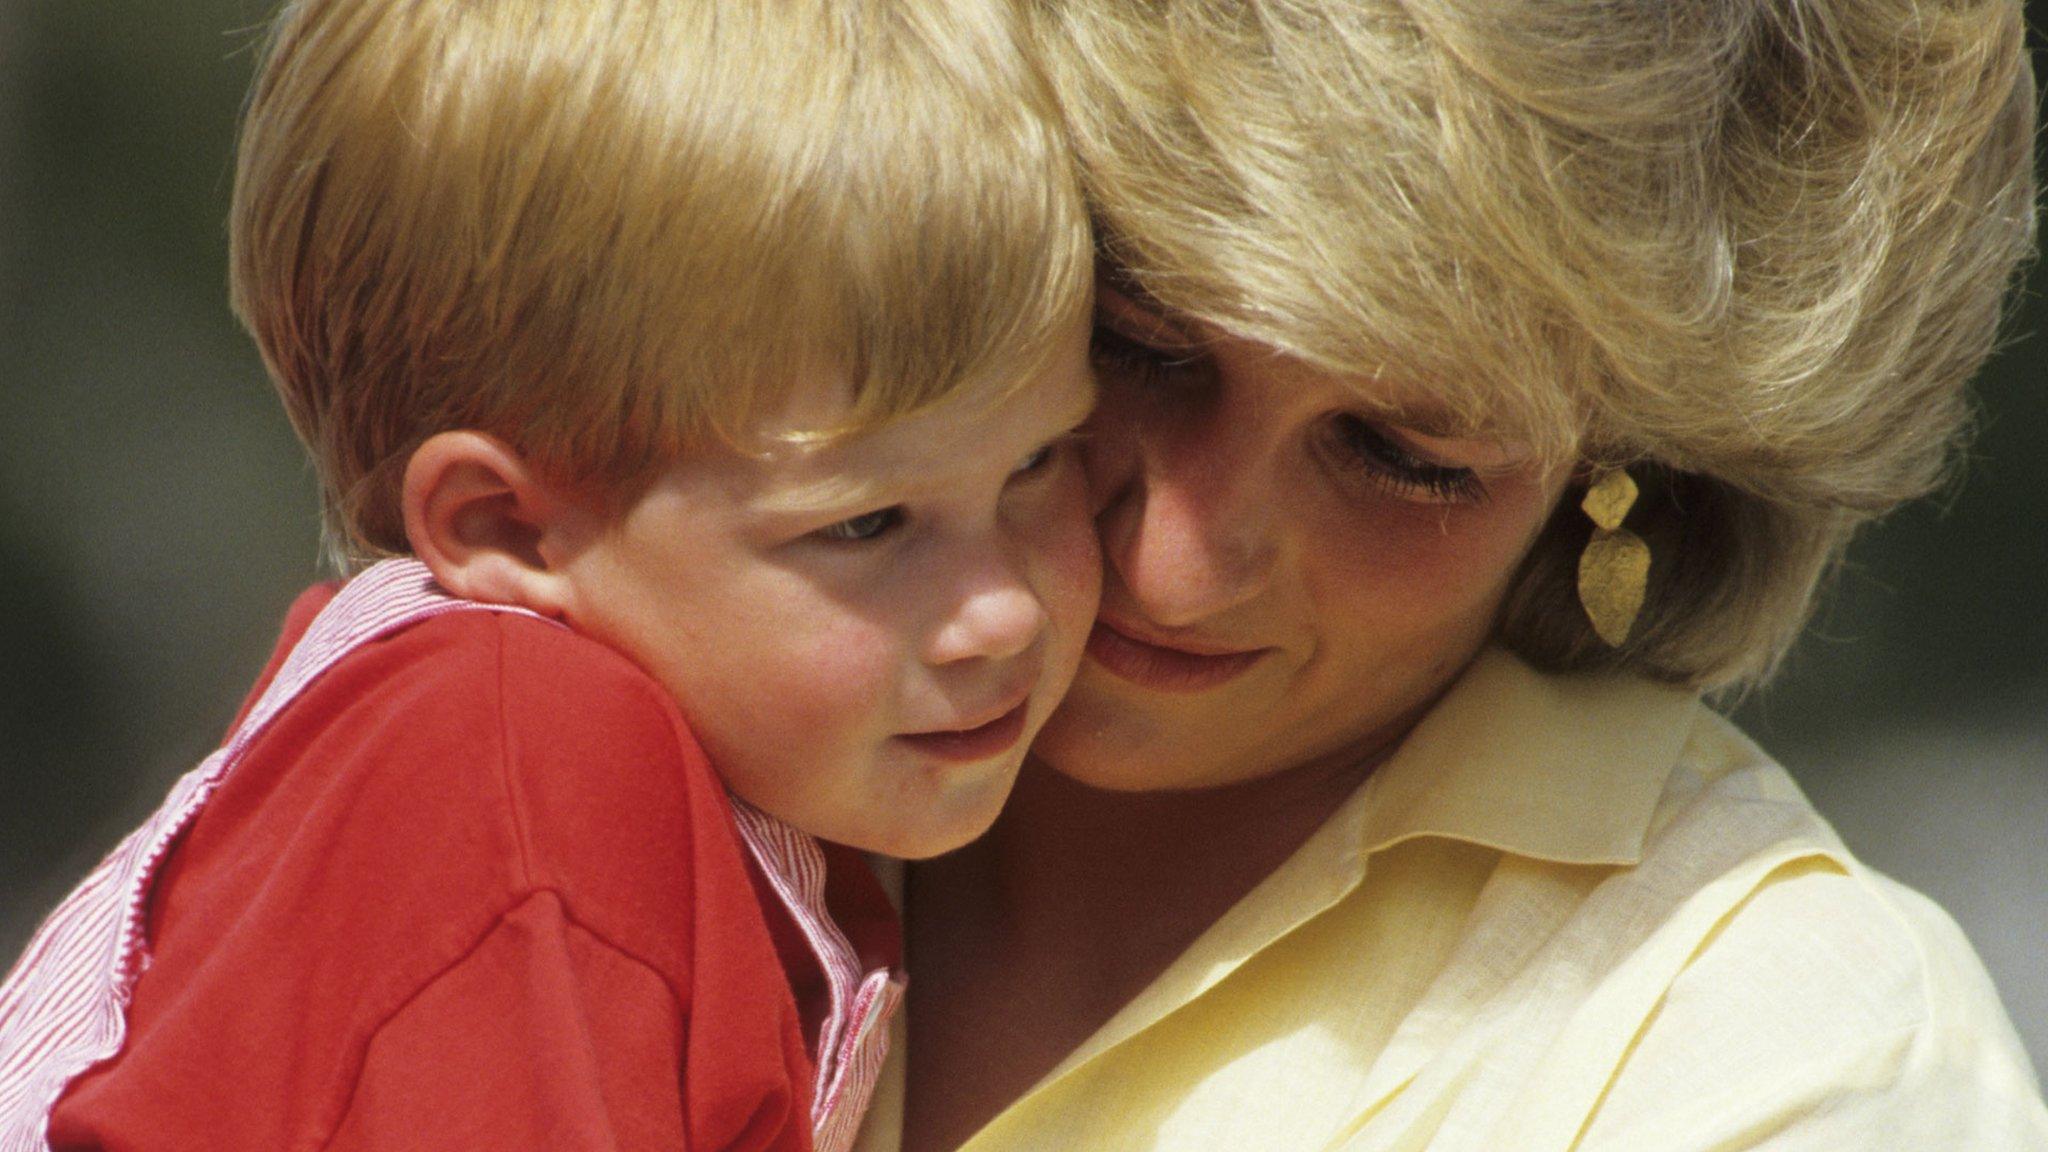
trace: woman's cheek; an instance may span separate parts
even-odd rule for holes
[[[1053,658],[1067,666],[1062,675],[1070,674],[1078,660],[1099,605],[1102,581],[1102,550],[1089,509],[1087,489],[1077,468],[1071,476],[1064,477],[1041,507],[1033,530],[1036,575],[1033,582],[1044,604],[1050,626]]]
[[[1331,517],[1322,538],[1331,543],[1325,550],[1325,583],[1352,589],[1354,599],[1376,601],[1389,615],[1424,629],[1445,617],[1463,618],[1474,613],[1490,614],[1531,545],[1546,509],[1518,488],[1477,504],[1433,505],[1381,495],[1362,504],[1352,503]]]

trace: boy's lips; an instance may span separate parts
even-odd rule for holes
[[[1098,618],[1085,647],[1088,658],[1111,674],[1140,686],[1163,691],[1193,693],[1223,684],[1247,671],[1263,657],[1267,649],[1235,650],[1204,644],[1192,647],[1140,638],[1129,625]]]
[[[932,731],[897,735],[896,739],[925,754],[938,759],[963,763],[988,759],[1010,750],[1022,737],[1029,708],[1029,695],[993,719],[971,728]]]

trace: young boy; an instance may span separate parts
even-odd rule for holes
[[[229,740],[51,917],[0,993],[0,1148],[845,1148],[861,1115],[899,988],[894,917],[851,848],[918,857],[958,846],[985,829],[1081,654],[1100,574],[1072,432],[1093,402],[1085,352],[1090,264],[1084,208],[1002,0],[292,0],[281,15],[246,118],[232,227],[234,296],[324,480],[331,538],[364,572],[302,598]]]

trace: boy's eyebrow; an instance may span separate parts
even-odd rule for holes
[[[901,481],[891,477],[864,476],[857,478],[842,469],[813,480],[778,489],[762,496],[754,503],[758,511],[779,516],[806,516],[854,508],[885,496],[901,485]]]
[[[796,483],[759,496],[753,503],[758,511],[772,515],[793,517],[857,510],[862,506],[887,501],[891,496],[914,485],[922,474],[916,462],[893,458],[895,453],[877,453],[864,459],[844,461],[816,479]],[[1090,417],[1096,404],[1096,390],[1092,376],[1086,389],[1079,389],[1056,434],[1047,437],[1047,444],[1077,433]]]

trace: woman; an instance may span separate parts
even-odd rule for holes
[[[1046,0],[1042,31],[1103,230],[1097,352],[1105,395],[1090,451],[1109,575],[1088,663],[992,835],[905,878],[913,980],[900,1096],[879,1102],[867,1149],[2048,1149],[2048,1111],[1981,967],[1945,915],[1852,860],[1779,769],[1697,698],[1763,680],[1800,628],[1816,585],[1858,525],[1939,482],[1966,412],[1961,387],[1990,347],[2011,271],[2032,243],[2032,91],[2018,3],[2001,0],[1472,5],[1440,0]]]

